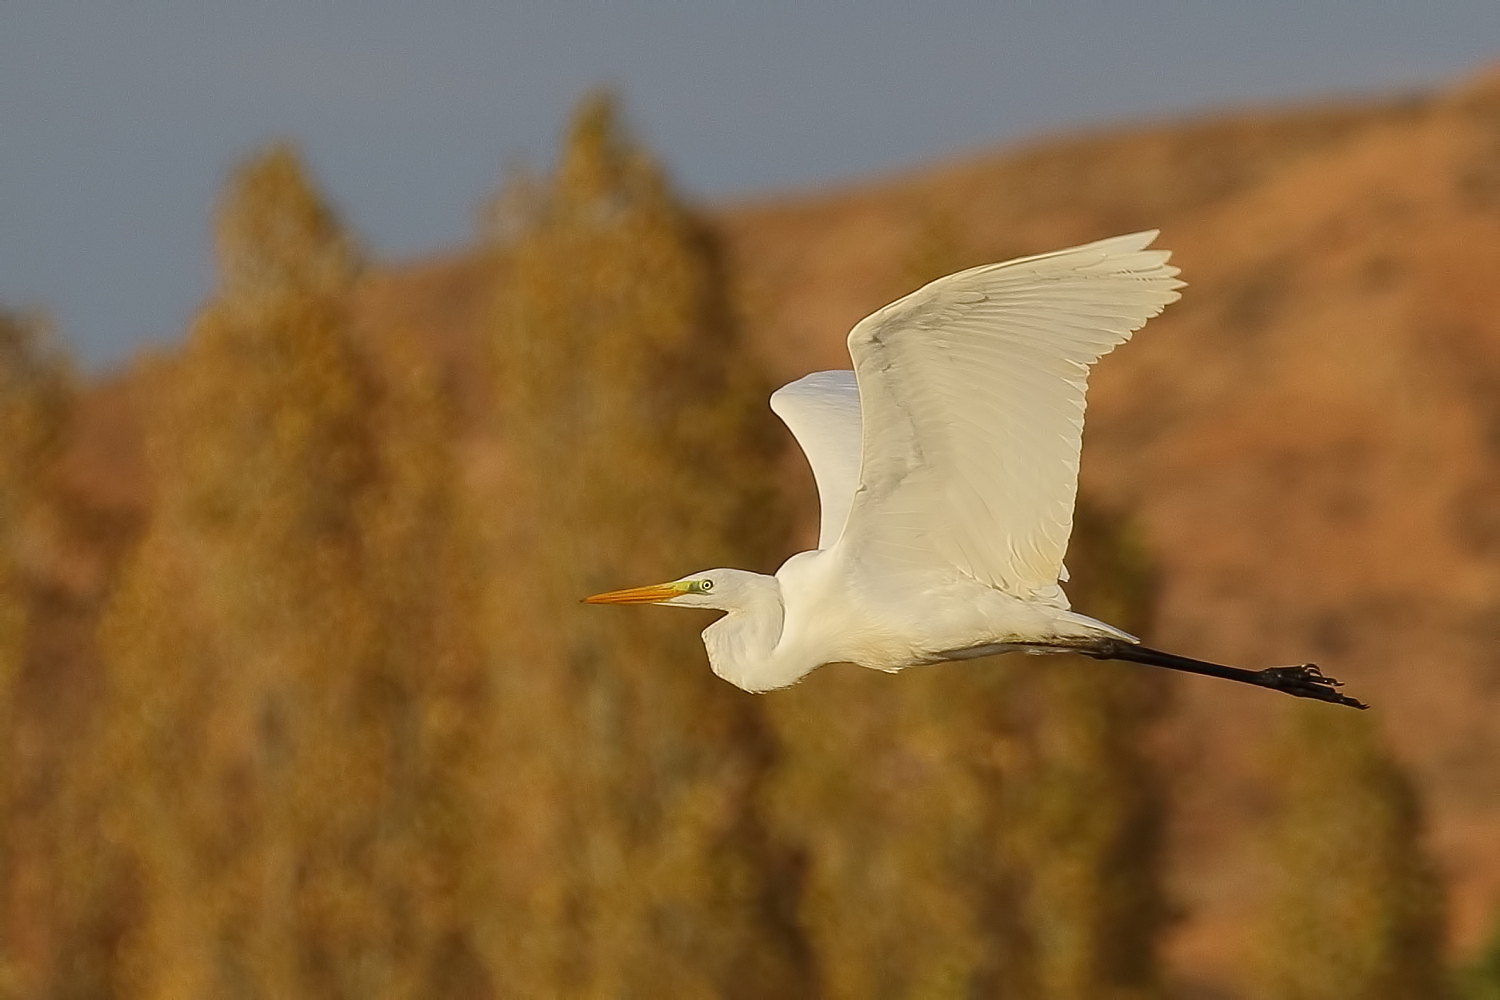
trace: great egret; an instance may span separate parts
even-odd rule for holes
[[[773,577],[734,569],[710,569],[666,583],[589,596],[593,604],[661,604],[727,611],[702,633],[714,673],[747,691],[762,692],[791,685],[825,662],[850,662],[882,671],[1009,652],[1076,653],[1100,659],[1125,660],[1246,682],[1299,696],[1364,708],[1311,664],[1246,670],[1159,652],[1113,626],[1073,612],[1059,584],[1068,578],[1062,561],[1072,526],[1088,368],[1177,298],[1182,285],[1166,251],[1147,249],[1158,233],[1152,230],[966,270],[938,279],[858,322],[847,339],[855,370],[812,373],[774,392],[770,404],[800,442],[815,475],[821,510],[818,550],[793,554]]]

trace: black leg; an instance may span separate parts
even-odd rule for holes
[[[1336,691],[1342,682],[1326,676],[1313,664],[1269,668],[1261,670],[1247,670],[1184,657],[1117,640],[1105,640],[1089,648],[1079,648],[1077,652],[1098,659],[1110,659],[1141,663],[1186,672],[1227,679],[1269,688],[1293,695],[1363,709],[1369,706]]]

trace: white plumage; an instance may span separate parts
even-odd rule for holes
[[[811,373],[773,393],[770,406],[788,425],[812,465],[820,501],[819,548],[790,557],[774,577],[728,569],[708,570],[665,584],[596,595],[591,603],[654,603],[715,608],[728,612],[703,633],[714,672],[747,690],[762,691],[791,684],[822,663],[845,661],[889,671],[923,663],[1013,651],[1074,651],[1238,679],[1324,700],[1349,702],[1311,665],[1250,672],[1149,650],[1115,627],[1071,612],[1059,582],[1067,580],[1063,560],[1072,524],[1089,367],[1178,298],[1181,283],[1166,251],[1146,249],[1157,234],[1153,230],[967,270],[934,281],[858,322],[847,339],[855,370]]]
[[[770,407],[792,431],[813,469],[820,505],[819,549],[831,548],[842,533],[859,483],[861,456],[861,416],[859,392],[854,371],[837,370],[812,373],[782,387],[770,396]]]

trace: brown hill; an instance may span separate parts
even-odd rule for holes
[[[769,367],[781,379],[847,363],[842,338],[853,321],[910,287],[911,275],[939,261],[954,267],[1156,226],[1190,284],[1183,300],[1100,367],[1094,381],[1083,471],[1085,486],[1109,504],[1138,512],[1167,584],[1156,645],[1247,666],[1317,659],[1375,706],[1389,739],[1416,775],[1430,810],[1430,832],[1452,893],[1455,948],[1472,946],[1500,893],[1500,551],[1500,77],[1433,97],[1254,113],[1045,141],[857,186],[724,207],[715,214],[742,286],[744,311]],[[1186,912],[1173,948],[1177,969],[1202,983],[1235,979],[1238,935],[1262,881],[1255,836],[1269,787],[1260,748],[1288,700],[1206,680],[1184,683],[1161,750],[1176,779],[1175,888]],[[396,324],[428,330],[461,390],[477,356],[490,271],[476,254],[394,268],[368,284],[364,321],[375,334]],[[127,524],[145,501],[126,385],[102,385],[87,405],[69,482],[95,524]],[[63,543],[74,607],[101,592],[108,559],[92,563]],[[788,466],[788,487],[808,512],[814,497],[804,472]]]

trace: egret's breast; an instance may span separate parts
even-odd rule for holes
[[[921,661],[922,627],[925,582],[912,576],[891,586],[892,581],[874,579],[845,561],[836,549],[795,555],[778,571],[787,615],[782,645],[802,655],[816,658],[819,663],[850,662],[880,670],[897,670]]]

